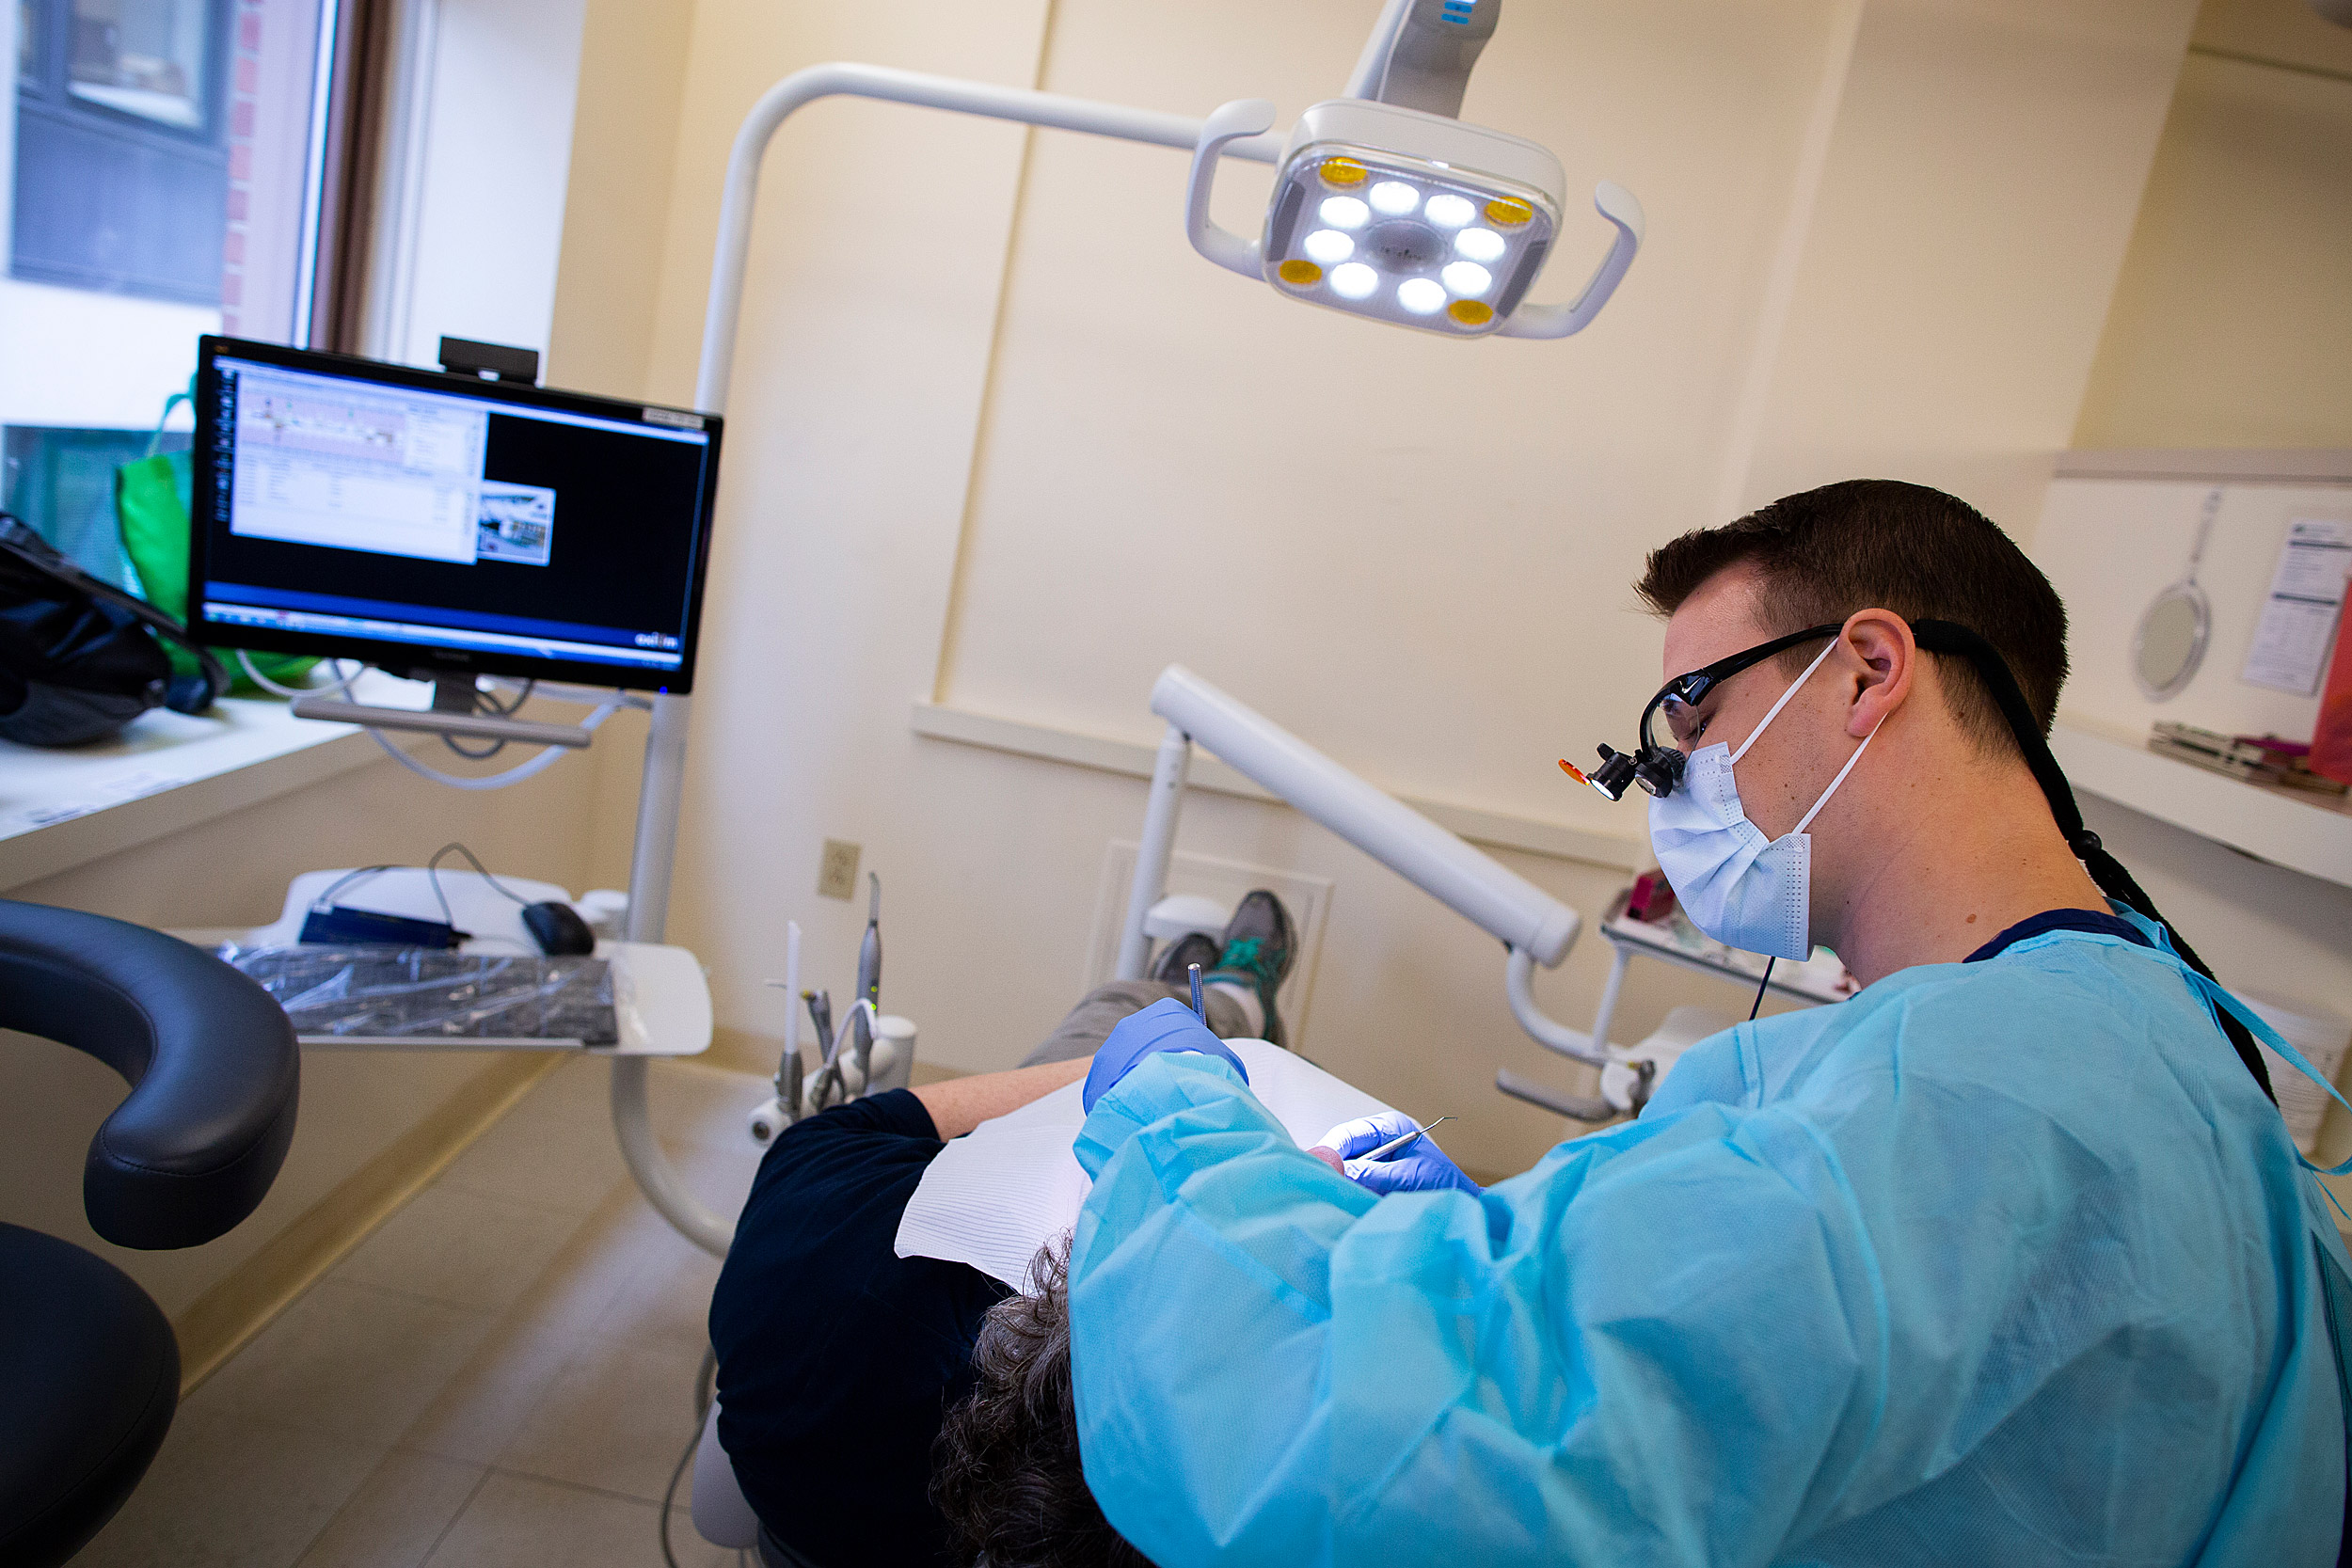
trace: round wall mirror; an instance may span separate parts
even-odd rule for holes
[[[2186,688],[2201,666],[2210,632],[2210,604],[2196,577],[2225,493],[2217,486],[2205,498],[2185,576],[2158,593],[2139,621],[2131,653],[2134,680],[2150,702],[2166,702]]]
[[[2190,683],[2201,662],[2210,628],[2210,608],[2203,591],[2194,581],[2181,581],[2163,590],[2151,604],[2138,624],[2133,653],[2133,670],[2137,683],[2150,701],[2166,701],[2175,696]]]

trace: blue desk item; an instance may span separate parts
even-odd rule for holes
[[[1077,1226],[1072,1277],[1076,1406],[1089,1481],[1111,1524],[1162,1568],[1200,1565],[2048,1562],[2333,1562],[2345,1503],[2345,1408],[2328,1297],[2346,1280],[2344,1246],[2280,1117],[2217,1027],[2209,995],[2171,953],[2105,933],[2053,929],[1978,962],[1907,969],[1841,1005],[1743,1023],[1691,1050],[1638,1120],[1560,1146],[1527,1173],[1488,1189],[1373,1196],[1298,1149],[1222,1064],[1195,1055],[1149,1058],[1101,1097],[1075,1148],[1095,1184]]]

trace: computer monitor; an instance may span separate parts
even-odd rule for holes
[[[722,428],[716,416],[207,335],[201,340],[196,400],[189,630],[199,641],[220,646],[352,657],[424,679],[492,673],[682,693],[691,689]]]

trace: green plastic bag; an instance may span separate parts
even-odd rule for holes
[[[185,626],[192,495],[192,455],[186,451],[162,453],[151,447],[148,455],[117,469],[116,506],[123,550],[136,577],[141,595],[153,607]],[[318,661],[314,657],[256,652],[246,655],[262,677],[281,685],[293,684]],[[225,655],[222,660],[232,675],[232,692],[246,696],[260,690],[234,655]],[[165,644],[176,674],[192,674],[198,670],[193,655],[176,645]],[[188,396],[180,392],[167,402],[163,418],[167,420],[173,406]]]

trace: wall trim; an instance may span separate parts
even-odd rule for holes
[[[2352,449],[2120,449],[2066,451],[2057,454],[2054,478],[2062,479],[2133,479],[2285,483],[2352,483]]]
[[[1152,746],[985,715],[943,704],[916,701],[911,706],[910,728],[924,737],[1134,778],[1150,779],[1156,754]],[[1401,798],[1408,805],[1470,843],[1629,872],[1645,870],[1652,862],[1645,839],[1601,832],[1482,808]],[[1188,775],[1190,787],[1280,805],[1279,798],[1206,752],[1197,750]]]
[[[172,1322],[181,1348],[183,1401],[309,1288],[435,1178],[562,1060],[567,1053],[501,1053],[437,1109],[421,1119],[277,1234],[235,1270],[208,1288]]]

